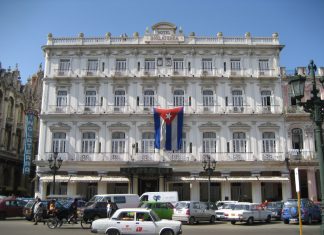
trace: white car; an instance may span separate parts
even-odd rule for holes
[[[181,221],[176,221],[161,219],[152,210],[143,208],[125,208],[117,210],[111,218],[100,219],[96,220],[92,223],[91,232],[94,233],[100,233],[110,235],[135,234],[164,235],[177,235],[182,233]]]
[[[216,215],[216,220],[219,220],[224,221],[228,220],[228,217],[230,213],[231,213],[234,208],[236,204],[237,203],[227,203],[222,205],[222,209],[217,210],[215,211]]]
[[[229,214],[228,219],[233,225],[237,222],[245,222],[248,224],[253,224],[255,220],[256,221],[264,221],[268,223],[272,222],[271,221],[271,211],[266,210],[259,205],[261,204],[253,203],[237,203],[234,208]]]

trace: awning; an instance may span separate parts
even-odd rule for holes
[[[102,176],[100,181],[103,182],[129,182],[129,179],[125,177],[116,177],[110,176],[112,177],[106,176]]]
[[[259,179],[256,177],[250,176],[246,176],[244,177],[227,177],[227,181],[236,182],[249,182],[256,181]]]
[[[100,180],[100,176],[71,176],[70,181],[71,182],[98,182]]]
[[[208,182],[208,177],[196,177],[190,176],[188,177],[174,177],[173,176],[172,181],[176,182],[177,181],[183,181],[188,182],[193,181],[204,182]],[[212,177],[210,178],[211,182],[219,182],[226,181],[226,178],[220,177]]]
[[[56,175],[55,178],[55,182],[68,182],[70,178],[70,176],[66,175]],[[40,179],[41,182],[53,182],[53,175],[49,175],[45,176],[41,176]]]
[[[289,177],[277,176],[261,176],[263,177],[258,177],[259,181],[268,182],[272,182],[285,181],[289,181]]]

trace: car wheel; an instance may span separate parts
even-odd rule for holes
[[[289,224],[289,220],[285,219],[284,221],[283,219],[284,224]]]
[[[231,221],[231,224],[234,225],[236,224],[236,221]]]
[[[120,232],[119,231],[115,229],[112,229],[107,231],[107,235],[120,235]]]
[[[308,217],[307,224],[310,225],[312,224],[312,216],[310,214]]]
[[[0,212],[0,220],[5,220],[6,219],[6,215],[5,212]]]
[[[192,225],[195,223],[195,219],[192,215],[192,217],[190,217],[188,222],[191,226]]]
[[[247,221],[248,226],[249,225],[251,225],[255,222],[254,221],[253,217],[249,217]]]
[[[270,223],[271,221],[271,217],[272,216],[268,215],[266,221],[266,223]]]
[[[211,216],[210,221],[211,224],[215,223],[215,219],[216,221],[215,216]]]
[[[162,231],[163,232],[159,235],[173,235],[173,231],[171,230],[166,230]]]

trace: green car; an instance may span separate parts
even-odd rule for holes
[[[143,205],[142,203],[141,208],[146,208],[151,209],[162,219],[167,219],[171,220],[172,219],[173,211],[174,206],[171,203],[167,202],[152,202],[148,201],[150,202],[143,202]]]

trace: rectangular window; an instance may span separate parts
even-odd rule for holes
[[[95,133],[93,132],[84,132],[82,136],[82,153],[94,153],[95,151]]]
[[[263,152],[264,153],[272,153],[276,152],[276,148],[275,133],[273,132],[264,132],[262,135]]]
[[[58,90],[57,93],[56,105],[59,107],[64,106],[68,105],[67,104],[67,91],[62,90]]]
[[[202,59],[202,70],[205,71],[212,71],[212,59]]]
[[[233,90],[232,92],[233,106],[235,107],[239,107],[243,106],[243,98],[242,93],[244,93],[240,90]]]
[[[211,90],[203,90],[203,106],[214,106],[214,98],[213,91]]]
[[[180,106],[184,106],[184,91],[182,90],[175,90],[174,93],[174,102],[173,102],[175,107]]]
[[[85,104],[85,106],[96,106],[96,91],[86,91]]]
[[[144,67],[145,71],[155,70],[156,66],[155,61],[154,59],[145,59],[145,62]]]
[[[116,71],[126,71],[127,66],[126,59],[117,59],[116,62]]]
[[[246,136],[244,132],[237,132],[233,133],[233,152],[239,153],[242,152],[246,152]]]
[[[241,70],[240,65],[240,60],[238,59],[231,59],[230,64],[231,62],[231,70],[232,70],[236,71]]]
[[[59,71],[69,71],[70,69],[70,63],[71,65],[70,60],[71,59],[60,59],[59,64]]]
[[[116,89],[115,94],[114,106],[125,106],[126,102],[125,91],[123,90],[117,90]]]
[[[174,59],[173,62],[173,67],[174,71],[182,71],[184,68],[184,63],[183,59]]]
[[[262,59],[264,60],[259,60],[259,69],[260,71],[264,71],[269,70],[269,61],[267,58],[266,60]]]
[[[144,93],[144,107],[153,107],[154,105],[154,91],[152,90],[145,90]]]
[[[66,152],[66,133],[62,132],[55,132],[57,133],[53,133],[53,152],[62,153]]]
[[[90,59],[89,58],[88,63],[87,71],[89,71],[93,72],[98,70],[98,66],[99,64],[97,59]]]
[[[124,153],[125,151],[125,134],[121,132],[116,132],[118,133],[113,133],[112,146],[112,153]]]
[[[203,153],[215,153],[216,151],[216,133],[214,132],[204,132],[203,135]]]
[[[262,106],[271,106],[271,91],[265,90],[261,91]]]

